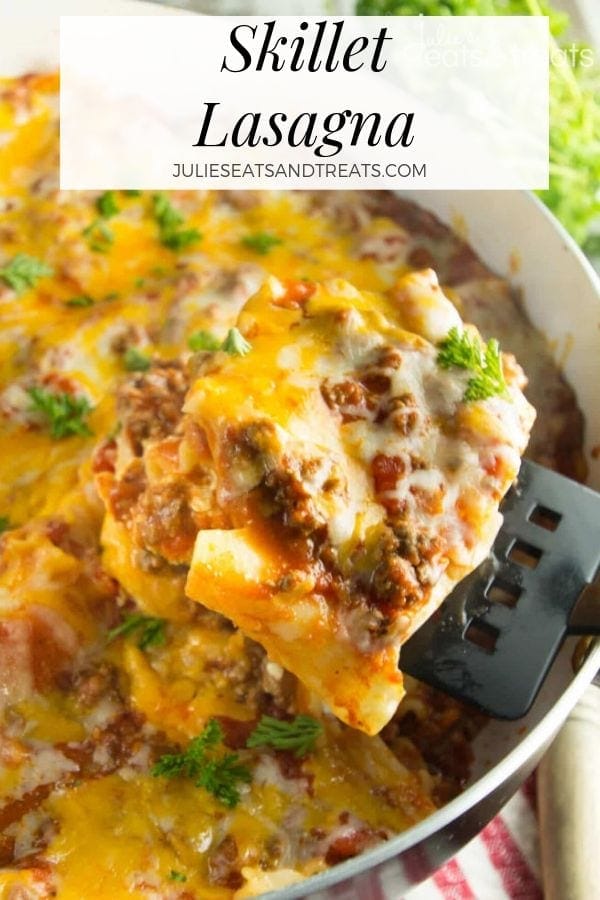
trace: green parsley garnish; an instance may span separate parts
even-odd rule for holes
[[[130,347],[125,352],[123,356],[123,362],[126,369],[132,372],[145,372],[151,367],[151,359],[146,355],[142,353],[135,347]]]
[[[137,634],[138,638],[138,647],[143,650],[153,646],[163,646],[166,640],[165,627],[166,623],[164,619],[144,615],[139,613],[127,615],[120,624],[108,632],[107,639],[109,643],[117,638]]]
[[[153,196],[152,200],[154,217],[158,224],[161,230],[169,230],[174,228],[183,223],[183,216],[174,207],[165,193],[158,193]]]
[[[247,783],[251,782],[251,773],[247,768],[239,764],[239,754],[229,754],[214,756],[211,752],[223,739],[223,733],[218,721],[211,719],[201,734],[192,740],[184,752],[175,754],[164,754],[150,770],[155,777],[186,777],[192,779],[196,787],[202,787],[214,796],[227,807],[232,808],[238,804],[240,797],[238,786],[239,782]]]
[[[128,197],[137,197],[141,196],[142,192],[141,190],[133,189],[123,190],[123,194]]]
[[[97,219],[84,229],[82,233],[87,240],[89,248],[94,252],[103,253],[107,253],[114,241],[114,235],[112,231],[102,219]]]
[[[196,228],[176,230],[170,232],[164,232],[161,236],[161,243],[165,246],[175,251],[182,250],[201,239],[202,235]]]
[[[152,199],[153,207],[153,215],[159,226],[159,239],[163,245],[175,251],[180,250],[201,239],[202,235],[196,228],[186,229],[180,228],[184,220],[182,215],[172,204],[164,193],[154,194]]]
[[[247,748],[254,748],[267,746],[282,750],[293,750],[298,758],[305,756],[312,750],[317,739],[322,734],[323,728],[320,722],[307,715],[298,715],[291,721],[280,720],[270,716],[263,715],[255,729],[249,737],[246,744]]]
[[[92,409],[86,397],[60,392],[52,392],[40,387],[30,387],[27,392],[32,400],[31,410],[42,413],[49,423],[51,436],[57,440],[72,435],[91,435],[92,431],[84,420],[86,416]]]
[[[252,348],[252,346],[243,336],[237,328],[230,328],[222,344],[220,349],[232,355],[246,356]]]
[[[495,396],[508,397],[508,391],[502,369],[502,361],[498,341],[492,338],[485,345],[475,336],[470,335],[466,330],[461,332],[454,326],[443,341],[438,344],[437,364],[446,369],[453,367],[464,369],[474,373],[467,384],[463,400],[467,402],[486,399]]]
[[[115,192],[111,190],[107,191],[97,198],[96,203],[96,208],[101,217],[107,219],[112,217],[119,213],[120,209],[117,203]]]
[[[172,869],[169,874],[169,878],[171,881],[183,883],[187,881],[187,876],[179,871]]]
[[[86,308],[91,306],[94,304],[94,300],[90,296],[86,295],[81,295],[68,299],[70,300],[65,301],[65,305],[69,307],[80,308]]]
[[[249,249],[260,255],[267,255],[272,248],[283,243],[280,238],[267,232],[258,232],[245,236],[242,240],[242,244]]]
[[[38,279],[53,275],[53,269],[41,261],[24,253],[17,253],[13,259],[0,269],[0,278],[14,290],[19,295],[23,293],[28,289],[34,287]]]
[[[191,335],[188,339],[188,345],[191,350],[195,352],[206,351],[215,351],[221,349],[221,341],[209,331],[201,330]]]
[[[1,534],[10,529],[10,520],[8,516],[0,516],[0,534]]]
[[[222,342],[210,332],[202,330],[195,333],[188,338],[188,345],[192,351],[196,352],[205,351],[214,351],[221,350],[231,355],[245,356],[252,348],[251,344],[246,340],[237,328],[231,328]]]

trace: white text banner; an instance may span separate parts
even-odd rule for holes
[[[281,189],[312,188],[530,189],[548,186],[548,20],[537,17],[236,17],[66,16],[61,19],[61,188],[66,189]]]

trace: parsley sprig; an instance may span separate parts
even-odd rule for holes
[[[202,236],[201,232],[195,228],[184,229],[180,227],[184,221],[183,216],[172,204],[166,194],[160,193],[153,196],[152,201],[153,215],[159,227],[159,239],[163,245],[175,251],[181,250],[200,240]]]
[[[192,740],[186,749],[180,753],[162,755],[150,772],[156,777],[186,777],[192,779],[196,787],[202,787],[229,808],[235,807],[240,799],[239,784],[251,782],[251,773],[246,767],[240,764],[238,754],[227,753],[219,756],[214,754],[215,746],[223,742],[223,732],[218,722],[213,719],[206,726],[201,734]]]
[[[221,349],[231,355],[235,355],[244,356],[248,354],[252,348],[251,344],[246,340],[237,328],[230,328],[221,346]]]
[[[192,351],[196,352],[205,351],[214,351],[221,350],[231,355],[246,356],[253,347],[244,337],[236,327],[230,329],[222,342],[217,337],[208,331],[201,330],[191,335],[188,340],[188,345]]]
[[[453,327],[445,338],[438,346],[437,363],[444,369],[455,367],[467,370],[473,373],[467,384],[463,400],[467,402],[487,399],[494,396],[508,397],[508,391],[502,368],[502,359],[497,339],[490,339],[485,345],[474,335],[469,334],[466,330],[460,332],[457,327]]]
[[[119,213],[120,209],[118,205],[115,192],[110,189],[98,197],[96,201],[96,208],[100,216],[106,219],[111,218]]]
[[[166,640],[165,627],[165,620],[157,617],[151,617],[140,613],[128,614],[120,624],[108,632],[107,639],[109,643],[119,637],[124,637],[136,634],[138,638],[137,643],[139,648],[143,650],[153,646],[163,646]]]
[[[147,372],[151,365],[151,358],[134,347],[128,347],[123,356],[123,363],[127,371],[136,372]]]
[[[215,351],[221,348],[222,342],[214,335],[210,332],[205,330],[201,330],[191,335],[188,339],[188,345],[191,350],[195,352],[206,351]]]
[[[162,755],[151,770],[152,776],[169,778],[184,777],[193,780],[196,787],[202,787],[229,808],[235,807],[240,799],[239,784],[251,782],[251,773],[240,761],[239,755],[234,753],[216,754],[214,749],[223,742],[223,731],[217,720],[211,719],[201,734],[192,740],[183,752]],[[283,721],[264,715],[246,742],[248,748],[270,747],[281,750],[292,750],[299,758],[307,755],[314,747],[316,741],[323,731],[322,724],[308,715],[300,715],[289,721]]]
[[[0,518],[0,535],[11,528],[10,520],[8,516],[2,515]]]
[[[323,728],[320,722],[308,715],[299,715],[290,721],[280,720],[270,716],[263,715],[256,728],[249,737],[246,744],[247,748],[270,747],[276,749],[293,751],[297,757],[304,757],[312,750],[318,737],[322,734]]]
[[[272,248],[283,243],[282,239],[268,232],[258,232],[247,235],[242,238],[242,244],[247,248],[260,255],[267,255]]]
[[[27,392],[32,402],[31,410],[43,414],[50,427],[50,433],[53,438],[59,439],[74,435],[89,435],[93,434],[85,420],[92,408],[87,398],[64,392],[53,392],[40,387],[30,387]]]
[[[0,268],[0,278],[19,295],[35,285],[40,278],[53,276],[53,269],[43,262],[24,253],[18,253],[5,266]]]

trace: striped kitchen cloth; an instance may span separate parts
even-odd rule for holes
[[[538,825],[536,815],[535,778],[534,774],[507,804],[499,815],[488,824],[478,836],[428,880],[405,895],[404,900],[543,900],[540,864]],[[382,886],[380,900],[399,900],[391,884]]]
[[[310,895],[311,900],[543,900],[541,878],[534,774],[506,805],[500,814],[487,825],[481,833],[430,878],[403,895],[399,891],[399,873],[401,865],[406,873],[406,863],[392,859],[378,872],[366,872],[351,881],[334,886],[325,891]]]

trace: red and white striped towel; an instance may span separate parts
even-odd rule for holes
[[[536,814],[535,776],[532,776],[495,819],[455,857],[425,882],[405,895],[405,900],[543,900],[539,856],[539,844]],[[384,900],[398,900],[398,896],[386,890],[383,894]]]
[[[379,872],[367,872],[348,883],[344,883],[310,896],[315,900],[543,900],[539,855],[538,829],[536,814],[535,776],[532,776],[488,826],[459,853],[426,881],[402,896],[398,890],[400,867],[406,872],[407,862],[392,860]]]

